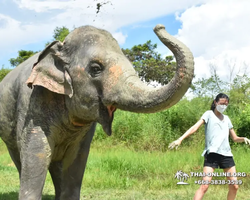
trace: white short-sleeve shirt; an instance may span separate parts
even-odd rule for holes
[[[223,115],[223,120],[221,120],[216,116],[212,110],[209,110],[204,113],[201,118],[205,121],[205,148],[202,154],[203,157],[207,151],[207,154],[212,153],[217,153],[226,156],[233,156],[230,146],[229,141],[229,130],[233,128],[231,121],[227,115]]]

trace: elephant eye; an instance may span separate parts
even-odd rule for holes
[[[91,63],[90,66],[90,70],[89,71],[91,76],[93,77],[97,77],[103,70],[102,64],[101,66],[99,63]]]

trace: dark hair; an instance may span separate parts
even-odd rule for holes
[[[214,101],[218,102],[220,98],[224,98],[227,99],[228,103],[229,101],[229,97],[227,95],[223,93],[219,93],[213,101],[211,105],[211,110],[213,110],[213,112],[216,107],[215,103],[214,102]]]

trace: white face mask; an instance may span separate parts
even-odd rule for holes
[[[217,111],[221,113],[221,114],[226,110],[227,106],[225,105],[217,105],[216,107]]]

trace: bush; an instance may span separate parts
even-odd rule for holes
[[[116,111],[115,116],[112,127],[113,133],[111,137],[107,138],[100,125],[97,127],[96,134],[94,138],[94,142],[96,143],[105,141],[105,147],[108,142],[111,145],[124,145],[130,148],[137,150],[143,150],[152,151],[156,150],[165,151],[170,142],[174,141],[199,120],[203,113],[210,108],[211,99],[205,98],[195,98],[190,101],[186,99],[181,100],[178,104],[164,111],[152,114],[140,114],[122,111],[120,110]],[[193,136],[188,139],[184,142],[189,145],[193,145],[193,141],[200,142],[200,137]],[[201,131],[205,132],[203,129]]]
[[[161,113],[149,114],[140,114],[122,111],[118,110],[115,114],[115,118],[112,127],[113,133],[111,137],[107,138],[100,125],[98,125],[96,130],[96,134],[94,138],[94,142],[102,142],[104,141],[112,144],[113,145],[124,145],[130,148],[137,150],[146,150],[150,151],[155,150],[161,150],[165,149],[168,140],[166,140],[166,135],[170,135],[171,128],[167,121],[163,120]]]
[[[2,69],[0,71],[0,83],[6,75],[11,71],[11,69],[7,69],[2,67]]]
[[[239,120],[237,120],[237,134],[242,137],[246,137],[250,138],[250,105],[248,105],[250,104],[246,105],[244,109],[242,111],[240,115],[238,116]]]

